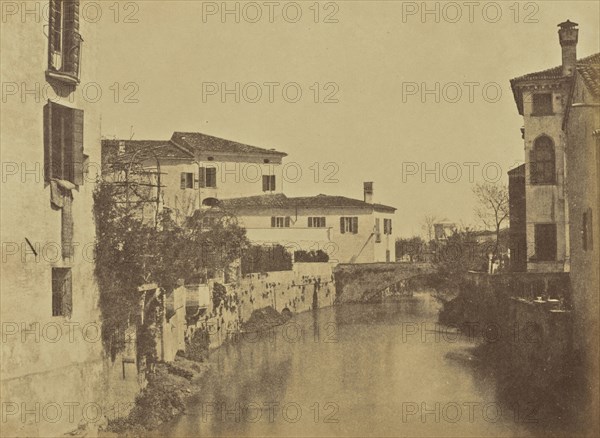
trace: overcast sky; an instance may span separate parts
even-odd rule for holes
[[[556,25],[567,18],[580,24],[578,58],[599,52],[599,2],[520,2],[475,2],[471,9],[463,3],[427,3],[432,12],[439,7],[439,23],[434,13],[421,16],[421,2],[367,1],[342,1],[319,4],[318,14],[313,2],[274,2],[272,9],[261,1],[248,6],[240,2],[239,24],[234,14],[221,17],[221,2],[181,1],[137,1],[134,6],[122,6],[117,21],[112,10],[103,9],[99,39],[101,47],[98,82],[105,89],[117,81],[122,89],[117,103],[102,99],[102,132],[105,137],[144,139],[169,139],[173,131],[197,131],[287,153],[286,163],[298,163],[302,170],[300,181],[283,185],[287,195],[337,194],[361,199],[363,181],[374,181],[375,201],[397,207],[395,231],[406,236],[419,233],[423,216],[430,213],[459,223],[474,224],[472,183],[495,179],[499,169],[505,182],[507,170],[523,160],[522,126],[508,82],[512,77],[560,65],[561,57]],[[239,83],[239,94],[220,95],[224,84],[231,90]],[[128,82],[138,84],[133,103],[122,102],[135,89]],[[296,164],[289,166],[288,180],[295,180]],[[434,92],[422,97],[423,85]],[[294,102],[298,88],[303,92],[298,102]],[[317,175],[313,163],[320,163]]]

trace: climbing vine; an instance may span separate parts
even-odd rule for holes
[[[199,211],[180,224],[174,220],[170,211],[166,209],[152,222],[144,221],[136,207],[122,201],[118,186],[110,182],[102,181],[97,184],[94,194],[94,214],[96,222],[95,271],[100,290],[100,307],[102,315],[102,337],[105,348],[113,357],[126,346],[124,334],[129,326],[143,322],[138,340],[138,354],[151,358],[155,351],[155,332],[162,319],[162,302],[164,294],[168,294],[177,287],[178,281],[196,278],[208,269],[226,269],[248,245],[245,230],[237,225],[237,221],[226,215],[218,216],[206,221],[206,215]],[[162,293],[156,296],[138,291],[139,286],[154,282]]]

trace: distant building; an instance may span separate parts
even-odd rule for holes
[[[158,164],[161,173],[162,197],[165,206],[188,215],[200,207],[215,205],[218,199],[265,194],[281,193],[284,186],[282,171],[282,159],[288,154],[270,149],[256,147],[200,133],[174,132],[170,140],[102,140],[102,165],[118,160],[138,164],[148,169],[156,169]]]
[[[434,229],[434,237],[436,241],[445,241],[456,232],[457,228],[455,223],[449,222],[440,222],[433,225]]]
[[[219,205],[223,209],[234,214],[246,229],[249,239],[255,243],[280,244],[292,250],[322,250],[328,254],[331,262],[348,263],[390,262],[396,261],[395,250],[395,240],[392,221],[396,208],[372,202],[373,183],[365,183],[364,201],[338,196],[320,195],[308,197],[288,197],[283,194],[266,195],[222,200]]]

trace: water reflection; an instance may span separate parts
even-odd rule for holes
[[[156,431],[161,435],[177,437],[205,435],[276,436],[532,436],[538,429],[537,425],[496,398],[499,390],[495,371],[475,364],[465,351],[473,345],[473,341],[464,337],[435,335],[439,304],[426,293],[397,302],[377,305],[345,305],[297,315],[289,323],[259,337],[243,338],[236,344],[222,347],[211,356],[212,371],[203,377],[204,391],[189,401],[188,414]]]

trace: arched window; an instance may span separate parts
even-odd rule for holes
[[[535,140],[534,146],[531,152],[531,184],[555,184],[555,156],[553,140],[546,136],[542,136]]]

